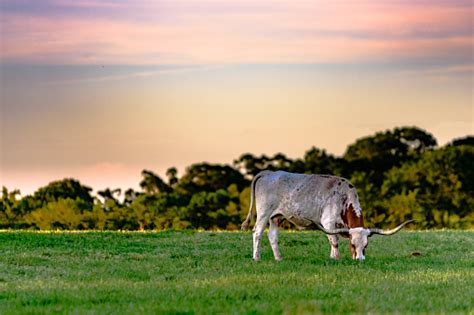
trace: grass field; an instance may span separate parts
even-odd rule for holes
[[[285,232],[280,234],[280,245],[283,256],[283,262],[274,262],[267,238],[263,242],[262,261],[256,263],[251,260],[251,234],[236,232],[58,232],[44,233],[5,231],[0,233],[0,314],[85,313],[109,314],[114,313],[199,313],[302,314],[325,313],[393,313],[470,313],[474,312],[474,231],[403,232],[391,237],[373,237],[369,243],[366,262],[351,261],[347,241],[341,243],[341,261],[329,260],[329,246],[326,238],[321,232]],[[414,257],[414,251],[422,254]]]

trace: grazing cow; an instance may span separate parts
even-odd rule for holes
[[[386,235],[391,235],[399,231],[403,226],[415,220],[408,220],[392,230],[369,229],[365,227],[358,196],[355,188],[350,182],[343,178],[329,175],[317,175],[297,174],[280,171],[275,172],[267,171],[262,171],[254,177],[251,186],[251,197],[249,213],[242,225],[243,230],[247,229],[251,221],[254,201],[255,201],[257,217],[253,231],[253,260],[260,260],[260,243],[262,235],[268,223],[270,224],[268,235],[275,259],[281,260],[278,244],[278,227],[280,222],[285,219],[300,228],[318,228],[327,234],[331,247],[330,258],[339,259],[338,240],[338,235],[348,237],[353,259],[364,260],[369,237],[375,234]]]

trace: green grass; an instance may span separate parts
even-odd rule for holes
[[[329,247],[326,237],[318,232],[283,232],[280,236],[280,246],[284,260],[278,263],[274,261],[267,238],[262,243],[262,261],[256,263],[251,260],[251,233],[229,232],[61,232],[41,233],[13,231],[0,233],[0,314],[76,313],[114,314],[119,313],[193,313],[302,314],[325,313],[473,313],[474,306],[474,231],[449,231],[403,232],[391,237],[374,237],[370,239],[366,261],[361,263],[350,259],[347,241],[343,240],[340,247],[342,256],[340,261],[329,260]],[[417,251],[422,255],[412,256]]]

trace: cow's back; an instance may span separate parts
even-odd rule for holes
[[[275,195],[283,197],[287,194],[291,192],[294,188],[310,178],[312,175],[290,173],[283,171],[278,171],[274,172],[270,171],[265,171],[261,173],[262,175],[257,184],[256,191],[257,197],[259,192],[262,194],[266,194]]]
[[[304,217],[318,222],[325,207],[330,203],[334,203],[341,204],[342,200],[335,200],[341,195],[337,193],[342,188],[346,188],[349,183],[344,179],[336,176],[326,175],[316,175],[298,174],[281,171],[274,172],[266,171],[259,174],[261,177],[258,181],[255,192],[256,196],[257,207],[266,212],[270,212],[274,215],[281,214],[287,218],[294,217],[292,218]],[[297,225],[302,225],[303,221],[295,220]]]
[[[263,171],[255,177],[259,177],[256,183],[255,191],[256,203],[257,209],[262,207],[267,208],[264,210],[274,210],[281,204],[283,200],[287,199],[294,186],[303,178],[309,175],[287,173],[283,171]]]

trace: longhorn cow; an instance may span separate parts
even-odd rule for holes
[[[316,175],[298,174],[281,171],[274,172],[270,171],[262,171],[253,178],[251,185],[250,209],[246,219],[242,225],[242,230],[247,230],[253,215],[253,205],[256,204],[256,213],[257,217],[253,231],[253,260],[260,260],[260,246],[262,234],[269,223],[268,237],[276,260],[281,260],[278,244],[278,227],[281,221],[285,219],[301,229],[310,228],[317,228],[327,234],[331,247],[330,258],[339,259],[338,240],[338,235],[349,237],[349,244],[353,259],[364,260],[369,237],[376,234],[383,235],[391,235],[397,232],[407,224],[415,220],[409,220],[390,230],[384,230],[365,227],[362,213],[357,192],[354,186],[345,178],[329,175]]]

